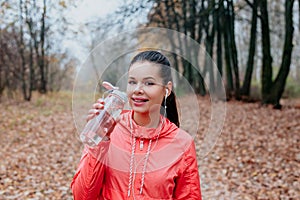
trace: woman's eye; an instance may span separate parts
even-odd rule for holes
[[[133,85],[137,83],[134,81],[128,81],[129,86],[130,85]]]
[[[144,85],[147,86],[151,86],[156,84],[152,82],[151,82],[145,82]]]

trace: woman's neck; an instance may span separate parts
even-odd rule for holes
[[[160,121],[160,113],[138,113],[134,112],[133,115],[133,120],[134,120],[136,124],[149,128],[157,128]]]

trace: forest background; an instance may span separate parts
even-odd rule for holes
[[[102,41],[121,32],[136,28],[157,27],[178,31],[199,43],[213,62],[206,60],[199,72],[185,59],[175,54],[170,54],[174,69],[180,72],[193,88],[199,99],[199,105],[206,117],[199,132],[205,129],[205,122],[210,119],[210,93],[224,84],[226,95],[227,109],[226,117],[222,133],[213,150],[206,157],[199,160],[204,199],[295,199],[300,196],[300,145],[300,104],[299,100],[300,92],[300,33],[300,0],[278,0],[274,1],[260,0],[163,0],[117,1],[115,9],[104,16],[99,13],[82,22],[75,21],[69,14],[80,5],[80,1],[72,0],[59,1],[37,0],[0,0],[0,71],[1,133],[0,199],[71,199],[69,184],[79,159],[81,147],[72,118],[72,91],[76,73],[90,52]],[[172,48],[190,49],[188,45],[178,42],[172,43]],[[191,51],[187,59],[195,59],[198,63],[198,52]],[[106,74],[111,80],[115,80],[114,74]],[[71,40],[75,46],[69,46]],[[96,77],[101,76],[95,71]],[[176,37],[169,40],[176,41]]]

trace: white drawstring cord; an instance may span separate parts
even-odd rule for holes
[[[132,148],[131,149],[131,154],[129,172],[129,176],[128,193],[128,197],[130,197],[131,193],[131,189],[133,189],[136,171],[136,169],[135,169],[133,174],[133,166],[135,153],[136,141],[136,137],[133,136],[133,130],[132,119],[130,119],[130,123],[131,143]],[[144,183],[145,177],[146,168],[151,150],[152,143],[152,139],[150,139],[145,157],[142,174],[141,181],[140,192],[138,193],[142,194],[143,190]],[[152,150],[155,148],[158,142],[158,139],[162,129],[162,125],[164,124],[164,121],[160,122],[160,125],[161,123],[160,129],[157,135],[155,145],[154,145]],[[138,166],[137,164],[136,168]]]
[[[128,191],[128,198],[130,195],[131,187],[133,179],[132,177],[133,171],[133,166],[134,154],[136,142],[136,138],[134,136],[133,141],[131,152],[130,165],[129,171],[130,170],[129,180]]]
[[[142,173],[142,177],[140,190],[140,194],[142,194],[144,183],[146,168],[150,152],[152,141],[151,139],[150,139],[147,151],[145,158],[145,160]]]

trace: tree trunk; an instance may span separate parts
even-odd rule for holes
[[[263,104],[270,103],[269,100],[269,96],[271,91],[272,85],[272,59],[271,54],[270,35],[269,22],[268,17],[267,0],[261,0],[259,5],[260,9],[261,17],[260,16],[261,21],[262,37],[262,48],[263,52],[262,65],[262,80],[261,78],[262,84],[262,102]]]
[[[205,45],[208,56],[205,56],[205,68],[208,70],[209,74],[209,88],[210,92],[216,91],[215,90],[215,85],[213,69],[212,61],[213,57],[213,53],[214,37],[215,32],[213,27],[213,32],[206,36],[206,41]]]
[[[167,16],[167,20],[164,21],[167,22],[164,26],[170,29],[173,29],[173,25],[175,25],[175,30],[179,31],[179,22],[178,22],[176,13],[175,9],[171,9],[174,8],[174,2],[168,0],[164,2],[164,6],[166,15]],[[179,72],[179,68],[177,60],[177,56],[174,52],[176,51],[176,44],[175,42],[177,38],[176,37],[175,39],[173,34],[167,38],[169,39],[171,45],[172,51],[173,52],[172,55],[174,62],[174,67],[177,72]],[[174,21],[170,20],[173,19]],[[176,77],[178,78],[177,74]],[[172,13],[173,12],[175,13]]]
[[[193,74],[193,70],[190,62],[189,62],[192,58],[191,52],[189,48],[189,40],[187,40],[187,37],[190,35],[187,33],[191,33],[190,30],[190,25],[188,15],[189,14],[188,11],[188,5],[186,1],[182,1],[182,5],[183,21],[183,31],[186,36],[183,41],[184,41],[183,47],[185,52],[187,56],[187,60],[185,59],[183,60],[182,65],[184,66],[184,70],[183,74],[190,84],[190,85],[194,86],[195,82]]]
[[[34,65],[33,48],[32,39],[30,39],[30,50],[29,71],[29,93],[30,99],[31,99],[33,88],[34,90]]]
[[[171,29],[173,29],[173,26],[171,25],[175,25],[175,30],[179,32],[180,32],[180,26],[179,24],[180,18],[178,15],[178,14],[175,9],[175,4],[173,0],[168,0],[170,1],[166,1],[165,4],[166,11],[168,18],[168,23],[167,27]],[[178,48],[181,55],[183,55],[183,51],[182,48],[180,48],[176,47],[176,45],[175,41],[179,42],[178,43],[177,45],[180,47],[182,46],[182,42],[179,34],[176,34],[177,38],[170,38],[170,42],[172,46],[173,52],[176,52],[176,50],[174,49]],[[179,73],[175,75],[177,76],[176,77],[179,81],[181,78],[179,75],[180,70],[179,68],[178,61],[182,58],[178,57],[175,53],[173,53],[174,65],[175,70]],[[170,2],[170,6],[169,6],[168,2]],[[173,21],[173,23],[171,19],[175,20]],[[173,16],[173,18],[169,17],[172,16]],[[174,36],[172,33],[172,37]]]
[[[256,45],[256,40],[257,22],[257,0],[253,0],[252,9],[252,14],[251,29],[250,38],[249,51],[247,63],[246,73],[245,73],[243,85],[241,91],[241,95],[248,96],[250,96],[250,92],[252,76],[253,70],[255,53]]]
[[[230,40],[231,51],[232,61],[235,78],[235,98],[239,100],[240,98],[240,85],[238,63],[238,58],[236,45],[235,38],[235,27],[234,25],[235,21],[235,17],[234,8],[232,0],[227,0],[227,2],[229,13],[229,22],[230,26],[229,27],[230,29],[229,34],[231,39]]]
[[[272,103],[274,106],[274,108],[281,108],[280,101],[281,98],[284,91],[286,80],[288,76],[290,69],[293,45],[293,34],[294,30],[293,23],[293,8],[294,0],[286,0],[285,3],[285,40],[284,44],[282,60],[280,69],[276,78],[272,86],[272,88],[269,95],[268,94],[268,99],[265,99],[267,103]]]
[[[19,4],[20,8],[20,37],[19,48],[19,52],[21,59],[21,79],[22,85],[23,99],[27,101],[30,101],[31,95],[32,94],[28,95],[28,90],[26,76],[26,70],[25,45],[24,40],[23,23],[23,4],[22,0],[20,0]],[[29,92],[30,93],[31,93],[30,89]]]
[[[202,86],[198,84],[200,83],[199,81],[201,76],[197,70],[196,71],[195,67],[198,67],[198,57],[199,49],[194,49],[192,50],[193,51],[189,50],[191,58],[191,62],[195,64],[197,66],[192,66],[192,64],[190,64],[191,68],[191,74],[193,78],[193,85],[192,85],[196,92],[199,93],[200,91],[200,87],[202,87]],[[196,12],[196,1],[194,0],[189,0],[189,13],[188,24],[190,35],[190,37],[194,40],[196,40],[196,21],[197,17]],[[191,41],[189,40],[188,40],[189,42]]]
[[[42,28],[41,26],[40,37],[40,43],[41,55],[38,60],[38,64],[40,69],[40,77],[41,75],[40,84],[41,84],[40,87],[39,91],[42,93],[47,93],[47,82],[46,77],[47,79],[46,71],[47,73],[45,62],[45,33],[46,33],[45,29],[46,11],[46,0],[44,0],[43,3],[43,11],[41,20]]]
[[[199,44],[201,44],[202,38],[202,32],[205,28],[205,26],[204,24],[207,18],[208,18],[208,14],[207,10],[210,8],[205,9],[205,0],[202,0],[200,10],[198,15],[199,17],[198,28],[198,32],[196,40]],[[205,96],[206,94],[206,90],[204,80],[205,75],[204,74],[204,69],[202,73],[200,65],[198,70],[201,72],[199,78],[198,82],[199,86],[199,91],[200,95]],[[202,14],[203,13],[205,14]],[[198,64],[198,61],[197,62]]]
[[[299,7],[298,14],[299,12],[298,21],[299,19],[298,24],[298,28],[300,31],[300,0],[298,0],[298,9]]]
[[[217,65],[218,71],[220,74],[220,76],[217,76],[217,87],[218,89],[222,87],[222,80],[221,78],[223,74],[223,53],[222,48],[223,48],[222,44],[222,40],[223,26],[222,27],[223,22],[224,10],[223,0],[219,2],[219,6],[217,11],[218,15],[218,18],[216,22],[217,38]]]
[[[232,63],[231,54],[232,52],[230,43],[231,38],[229,34],[230,30],[229,27],[230,25],[228,24],[230,20],[229,16],[228,9],[225,10],[224,23],[224,34],[223,32],[224,38],[225,57],[226,69],[226,89],[228,98],[231,98],[232,94],[234,90],[233,80],[232,69]]]
[[[213,58],[213,50],[214,44],[215,30],[216,26],[215,26],[217,18],[217,16],[215,8],[215,0],[210,1],[210,2],[213,6],[212,5],[213,11],[213,23],[209,23],[209,16],[207,16],[207,21],[208,23],[206,27],[206,31],[205,48],[208,55],[209,56],[205,56],[205,68],[208,70],[209,74],[209,87],[210,93],[214,92],[215,90],[215,84],[213,66],[212,60]],[[210,24],[211,24],[211,31],[209,30],[210,26]]]
[[[1,98],[6,85],[5,82],[6,84],[6,80],[8,77],[6,75],[5,71],[7,71],[5,65],[6,65],[4,55],[5,55],[6,47],[4,49],[2,42],[3,41],[2,34],[2,30],[0,30],[0,44],[2,48],[0,48],[0,100],[1,102]]]

